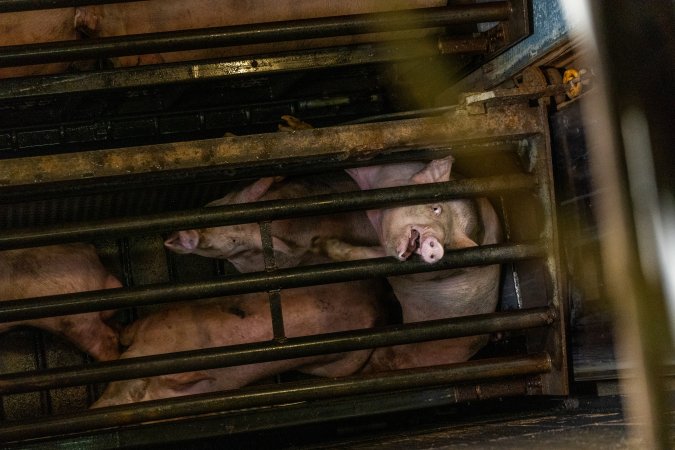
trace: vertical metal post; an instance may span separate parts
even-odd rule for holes
[[[281,340],[285,338],[285,333],[282,313],[281,296],[279,288],[268,291],[270,306],[273,331],[274,339]],[[273,272],[277,270],[276,261],[274,253],[272,237],[271,232],[270,221],[263,221],[259,223],[262,244],[265,269],[268,272]]]

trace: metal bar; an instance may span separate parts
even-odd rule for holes
[[[214,60],[171,63],[77,73],[3,79],[0,83],[0,99],[14,99],[35,96],[87,92],[112,89],[133,88],[183,82],[212,80],[241,75],[261,75],[293,71],[327,68],[400,61],[418,58],[427,58],[438,54],[438,48],[431,42],[419,41],[414,43],[402,42],[351,46],[306,50],[283,54],[246,56]]]
[[[5,230],[0,237],[0,249],[18,248],[45,245],[68,241],[73,242],[103,237],[107,238],[137,233],[146,233],[237,224],[343,212],[362,209],[369,209],[487,195],[504,191],[530,189],[535,186],[533,177],[529,175],[507,175],[410,186],[312,196],[293,200],[273,200],[244,204],[237,204],[134,217],[85,222],[24,229]]]
[[[443,54],[462,54],[487,53],[490,43],[487,33],[481,33],[476,36],[443,36],[438,38],[438,49]]]
[[[483,381],[479,383],[464,383],[457,385],[398,391],[393,396],[385,393],[359,395],[358,398],[348,397],[312,401],[309,409],[306,403],[287,404],[282,407],[255,409],[232,412],[225,415],[205,416],[196,422],[187,417],[168,422],[147,423],[140,427],[118,428],[86,435],[88,449],[107,448],[109,442],[114,442],[119,448],[165,445],[168,441],[177,447],[182,442],[213,437],[220,437],[241,433],[251,433],[262,430],[343,419],[347,419],[406,410],[424,405],[425,409],[479,400],[528,395],[537,395],[536,383],[538,375]],[[71,435],[52,440],[48,444],[62,448],[82,448],[83,436]],[[34,440],[19,443],[21,450],[44,450],[45,441]]]
[[[0,13],[50,9],[53,9],[91,5],[121,3],[136,2],[141,0],[0,0]]]
[[[312,380],[312,382],[286,383],[280,386],[247,388],[231,391],[152,401],[102,408],[79,413],[57,416],[45,420],[13,423],[0,426],[0,441],[7,442],[18,440],[85,431],[188,416],[219,413],[225,411],[269,405],[390,391],[399,389],[416,388],[478,380],[487,380],[505,377],[514,377],[549,372],[551,364],[546,352],[532,355],[504,358],[496,358],[418,369],[409,369],[379,374],[331,379]]]
[[[107,57],[187,50],[317,38],[423,28],[435,28],[450,25],[500,21],[508,19],[510,11],[509,2],[502,1],[467,5],[452,6],[319,18],[198,29],[81,40],[0,47],[0,67],[14,66]]]
[[[299,287],[311,285],[326,284],[384,276],[392,276],[435,271],[478,265],[488,265],[546,256],[545,246],[540,243],[522,244],[499,244],[449,251],[437,263],[429,264],[419,260],[402,262],[390,257],[280,269],[273,273],[259,272],[243,274],[233,278],[211,280],[193,283],[148,285],[130,288],[114,289],[0,302],[0,323],[21,320],[152,304],[166,303],[179,300],[188,300]]]
[[[382,327],[376,330],[366,329],[286,339],[282,342],[271,341],[197,350],[95,363],[83,366],[55,368],[44,370],[0,375],[0,394],[4,395],[46,389],[154,376],[170,373],[202,370],[333,353],[459,337],[547,326],[555,321],[555,312],[548,308],[533,308],[533,309],[485,314]]]
[[[363,124],[302,130],[291,133],[271,133],[114,149],[4,160],[0,184],[0,195],[4,187],[26,191],[26,186],[65,181],[87,182],[94,178],[109,177],[133,178],[171,171],[209,167],[223,172],[244,167],[278,167],[283,164],[298,163],[304,160],[321,158],[326,164],[338,162],[363,161],[379,155],[423,148],[440,147],[471,142],[484,142],[502,139],[520,139],[539,133],[542,128],[537,110],[526,103],[491,107],[488,113],[471,115],[461,110],[438,117],[403,120],[385,123]]]
[[[284,339],[285,336],[280,289],[275,289],[268,292],[273,333],[274,339],[279,340]],[[274,252],[270,221],[263,221],[259,223],[265,270],[267,272],[273,272],[278,269]]]

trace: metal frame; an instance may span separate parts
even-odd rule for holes
[[[529,0],[513,0],[412,10],[401,12],[369,14],[206,29],[119,37],[70,42],[0,47],[0,67],[84,58],[161,51],[218,47],[226,45],[239,45],[245,42],[272,42],[287,39],[301,39],[372,32],[373,28],[380,29],[434,28],[440,26],[499,22],[491,29],[466,35],[458,35],[449,28],[446,35],[438,36],[435,42],[395,42],[267,55],[181,63],[102,71],[0,80],[0,99],[110,89],[138,87],[176,82],[197,81],[249,74],[260,74],[383,62],[391,62],[453,54],[481,54],[491,59],[531,33]],[[87,1],[56,1],[0,0],[0,12],[6,12],[73,5],[111,3],[99,0]]]
[[[507,107],[495,102],[482,108],[460,108],[442,117],[300,131],[296,133],[238,137],[191,143],[195,150],[179,166],[164,169],[192,168],[203,163],[202,150],[215,157],[214,149],[237,156],[237,147],[251,149],[251,143],[266,144],[260,149],[291,148],[295,150],[282,158],[306,162],[328,157],[343,167],[368,164],[389,153],[400,160],[431,143],[444,145],[441,150],[427,150],[426,158],[444,154],[456,147],[459,155],[472,156],[471,146],[511,149],[494,143],[522,140],[516,152],[523,160],[524,174],[461,180],[448,183],[215,208],[127,220],[75,224],[60,232],[55,227],[8,231],[0,242],[1,249],[75,240],[112,233],[125,235],[192,226],[209,226],[259,221],[264,242],[269,219],[373,207],[488,194],[502,199],[502,215],[510,225],[506,234],[510,243],[448,252],[440,264],[429,265],[414,261],[401,264],[387,258],[276,270],[273,254],[267,250],[266,265],[270,272],[251,273],[214,281],[150,286],[4,302],[0,307],[1,321],[208,297],[252,291],[269,291],[273,314],[280,320],[279,290],[283,288],[498,262],[519,264],[542,263],[546,287],[534,308],[461,318],[283,340],[283,324],[278,319],[275,325],[276,341],[93,364],[88,366],[1,375],[0,392],[22,392],[101,381],[271,360],[334,351],[502,331],[530,329],[535,333],[528,340],[527,355],[484,359],[447,366],[327,380],[321,380],[163,400],[22,422],[11,422],[0,426],[0,437],[7,440],[40,439],[71,440],[58,434],[72,432],[80,439],[103,427],[115,426],[122,435],[131,424],[171,418],[173,424],[187,424],[195,420],[194,414],[239,414],[235,410],[292,401],[314,402],[327,396],[381,393],[464,382],[481,383],[504,377],[513,380],[480,396],[536,394],[560,395],[568,393],[564,331],[565,306],[557,250],[545,106],[532,107],[525,101],[516,104],[507,96]],[[526,204],[529,198],[542,211],[534,242],[520,242],[510,215],[514,202]],[[136,148],[105,151],[106,158],[122,158],[133,151],[141,155],[135,171],[151,170],[159,154]],[[74,163],[70,172],[65,169],[52,171],[58,179],[43,180],[55,186],[80,176]],[[41,167],[33,161],[9,160],[9,171]],[[231,164],[236,166],[259,160],[256,151],[243,154]],[[30,187],[34,179],[0,187],[0,193]],[[267,149],[261,165],[275,166],[280,161]],[[56,169],[62,165],[60,157],[48,157]],[[329,143],[342,148],[336,157]],[[277,424],[286,423],[281,409]],[[171,177],[172,169],[158,174]]]
[[[47,389],[332,352],[487,333],[517,331],[527,337],[526,353],[508,357],[486,358],[459,364],[332,379],[320,379],[165,400],[0,424],[0,441],[38,448],[48,442],[101,448],[139,442],[160,443],[168,436],[184,439],[318,421],[317,410],[327,419],[414,408],[421,395],[427,405],[444,405],[468,400],[517,395],[559,395],[567,393],[564,296],[557,251],[545,106],[532,107],[524,100],[539,96],[528,92],[509,99],[503,91],[489,104],[463,106],[439,117],[301,131],[290,134],[259,135],[59,155],[3,160],[0,200],[4,205],[93,193],[105,195],[134,187],[242,179],[280,173],[305,173],[312,167],[331,169],[452,154],[456,157],[473,157],[485,151],[510,152],[521,156],[525,173],[475,177],[446,183],[185,211],[177,213],[5,231],[0,238],[0,250],[121,235],[120,252],[125,256],[124,279],[131,283],[128,236],[192,227],[259,222],[267,271],[211,281],[165,284],[0,303],[0,322],[247,292],[268,291],[275,339],[265,342],[61,368],[0,375],[0,394],[42,391],[44,397]],[[527,0],[507,2],[478,3],[400,13],[374,14],[92,40],[88,41],[0,48],[0,66],[115,55],[212,47],[253,42],[349,34],[389,26],[402,29],[500,21],[494,28],[468,36],[453,34],[437,37],[435,48],[399,42],[230,59],[0,81],[0,100],[191,81],[215,80],[225,77],[408,60],[463,53],[493,56],[530,33]],[[513,311],[289,339],[285,337],[281,311],[284,288],[493,263],[512,264],[514,282],[533,265],[541,268],[544,288],[534,298],[517,292],[519,306]],[[506,244],[447,252],[442,261],[432,266],[414,260],[401,264],[388,258],[278,270],[271,247],[269,221],[283,218],[455,198],[487,195],[498,203],[507,226]],[[40,2],[1,0],[0,12],[106,3],[102,1],[54,0]],[[521,234],[512,213],[518,207],[540,209],[535,234]],[[355,412],[340,403],[357,401],[361,407]],[[333,404],[323,399],[340,396]]]

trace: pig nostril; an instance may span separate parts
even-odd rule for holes
[[[429,247],[434,247],[434,243],[432,242],[431,241],[429,245],[431,246]]]

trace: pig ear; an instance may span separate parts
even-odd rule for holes
[[[162,378],[168,388],[175,390],[182,390],[187,389],[199,382],[204,381],[214,381],[215,378],[202,371],[192,372],[162,375]]]
[[[244,188],[234,196],[233,203],[243,203],[254,202],[260,199],[269,189],[275,181],[277,181],[276,177],[265,177]]]
[[[448,157],[430,162],[420,171],[411,178],[414,183],[418,184],[422,184],[438,182],[449,181],[452,164],[454,160],[450,155]]]
[[[272,242],[274,250],[285,254],[292,254],[293,252],[290,246],[285,242],[281,239],[275,236],[272,236]]]
[[[479,245],[474,241],[467,235],[461,232],[453,234],[452,238],[452,242],[453,248],[458,249],[473,247],[477,247]]]
[[[367,167],[362,167],[347,169],[344,171],[356,182],[360,189],[364,190],[373,189],[372,180],[375,180],[377,177],[377,173],[380,169],[380,166],[371,166]]]

